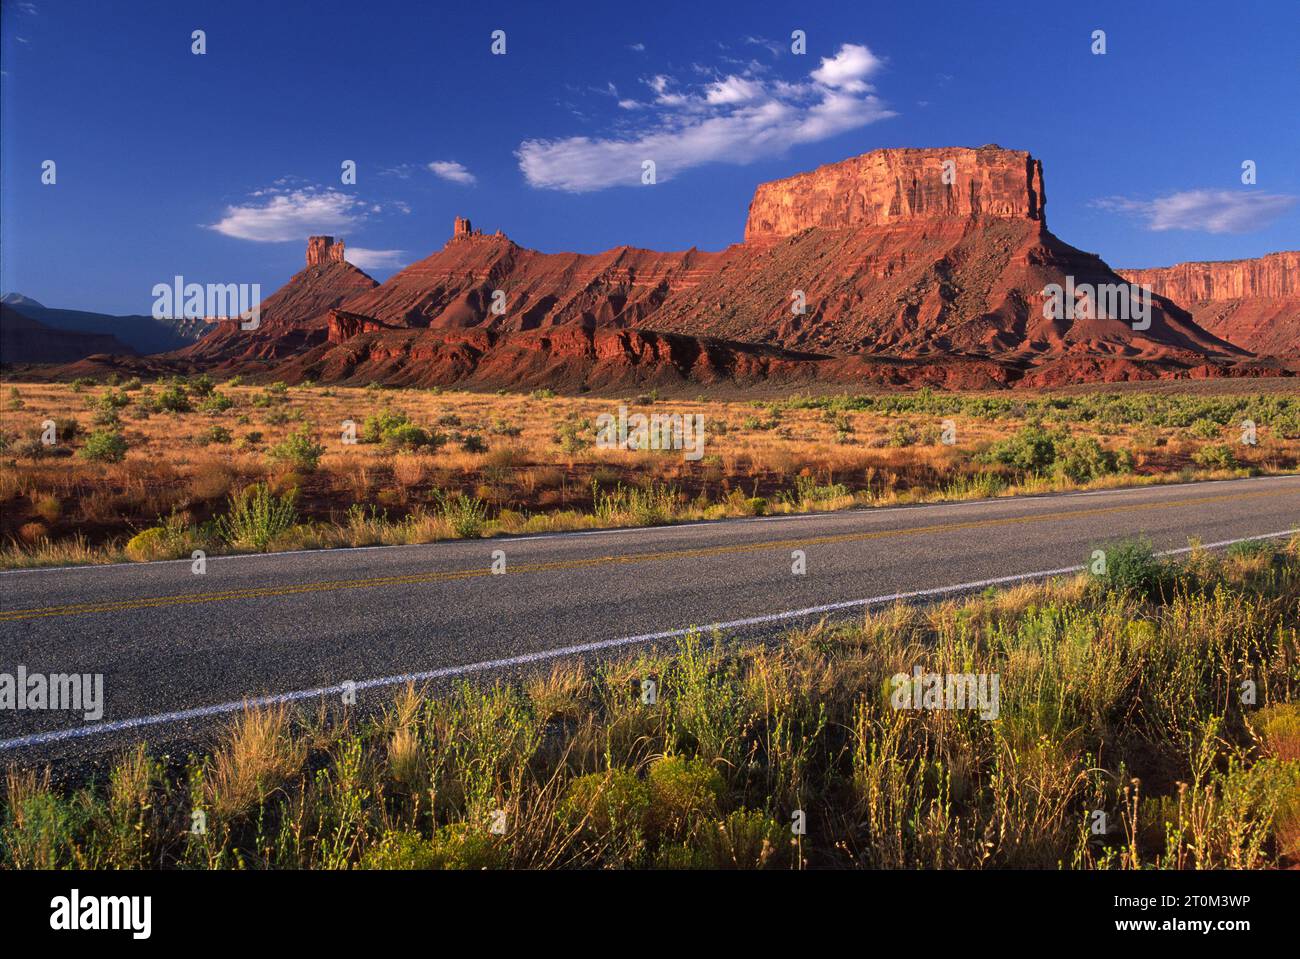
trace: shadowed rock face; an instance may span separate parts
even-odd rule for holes
[[[127,356],[136,353],[131,347],[110,334],[63,330],[55,328],[23,315],[6,304],[0,304],[0,364],[67,363],[94,354],[113,354]]]
[[[1217,336],[1254,353],[1295,359],[1300,357],[1300,251],[1286,251],[1252,259],[1212,262],[1189,262],[1163,268],[1119,271],[1130,281],[1147,286],[1188,310],[1197,324]]]

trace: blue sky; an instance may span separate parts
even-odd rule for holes
[[[1294,0],[1228,3],[801,3],[493,4],[327,0],[313,2],[5,0],[1,24],[0,283],[55,307],[148,313],[153,285],[181,273],[190,282],[261,282],[265,296],[302,266],[306,234],[341,235],[367,270],[380,279],[441,247],[457,214],[540,250],[594,252],[624,243],[657,249],[718,249],[739,240],[755,184],[881,147],[1002,146],[1029,150],[1045,162],[1048,226],[1061,238],[1118,266],[1156,266],[1192,259],[1229,259],[1300,247],[1300,125],[1297,121],[1300,20]],[[642,155],[656,160],[657,184],[640,185]],[[356,185],[339,181],[344,160],[357,163]],[[506,55],[491,53],[492,31],[505,30]],[[43,160],[56,162],[56,184],[41,184]],[[1256,162],[1256,185],[1240,182],[1245,159]],[[793,30],[806,33],[806,54],[791,53]],[[206,31],[206,54],[191,53],[195,29]],[[1106,55],[1090,52],[1097,29],[1106,31]]]

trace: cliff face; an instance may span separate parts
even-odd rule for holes
[[[1163,268],[1119,271],[1124,277],[1170,299],[1191,313],[1197,324],[1219,337],[1254,353],[1293,359],[1300,358],[1300,251],[1286,251],[1251,259],[1215,262],[1191,262]]]
[[[1261,258],[1215,262],[1189,262],[1163,268],[1118,271],[1133,282],[1150,286],[1153,291],[1180,304],[1222,301],[1250,298],[1270,298],[1300,297],[1300,250],[1267,254]]]
[[[309,236],[306,257],[306,266],[310,268],[329,263],[344,263],[345,243],[341,240],[336,241],[332,236]]]
[[[1041,163],[1025,152],[987,146],[979,148],[919,149],[889,149],[876,151],[784,179],[759,185],[751,203],[745,233],[747,244],[777,239],[811,228],[836,229],[877,227],[908,222],[983,217],[1043,221],[1045,201]]]

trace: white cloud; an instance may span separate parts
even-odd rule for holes
[[[474,185],[477,181],[475,176],[461,163],[453,161],[435,161],[428,164],[428,169],[442,179],[464,185]]]
[[[345,259],[350,263],[363,270],[376,269],[395,269],[403,265],[404,250],[378,250],[355,247],[345,247]]]
[[[883,62],[872,53],[865,45],[851,44],[844,44],[833,58],[822,58],[820,67],[810,74],[813,80],[826,86],[854,93],[866,92],[872,88],[864,81],[883,67]]]
[[[386,177],[395,177],[403,180],[408,179],[418,168],[417,164],[409,163],[402,163],[391,167],[384,168],[379,171],[379,176]]]
[[[646,48],[645,44],[641,42],[630,44],[627,48],[635,52],[644,52]]]
[[[760,98],[764,92],[764,88],[760,83],[737,76],[731,75],[722,80],[710,85],[706,93],[706,100],[708,104],[719,105],[746,103]]]
[[[221,219],[208,227],[229,237],[257,242],[280,242],[301,240],[310,235],[345,233],[366,218],[369,204],[354,196],[332,189],[302,187],[289,190],[264,190],[255,192],[256,202],[227,206]]]
[[[644,81],[657,96],[653,105],[621,100],[619,106],[628,111],[649,106],[659,109],[639,115],[641,128],[619,137],[578,136],[553,140],[525,140],[515,152],[526,181],[534,187],[584,192],[641,183],[643,160],[655,161],[657,182],[665,182],[686,169],[713,162],[744,164],[760,157],[780,154],[793,145],[818,141],[896,115],[872,93],[865,81],[883,65],[864,45],[844,44],[833,58],[822,58],[821,65],[800,82],[771,81],[732,74],[682,92],[672,78],[660,73]]]
[[[1111,197],[1093,201],[1092,205],[1104,209],[1139,215],[1147,219],[1147,228],[1152,231],[1189,230],[1213,233],[1246,233],[1264,228],[1295,205],[1300,198],[1292,195],[1259,193],[1250,191],[1212,190],[1203,189],[1178,192],[1150,200],[1137,200],[1120,197]]]
[[[783,52],[783,46],[775,41],[760,37],[752,36],[747,36],[744,40],[745,44],[761,46],[768,50],[774,56],[780,56]]]

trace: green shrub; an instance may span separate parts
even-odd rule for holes
[[[1098,441],[1092,437],[1080,437],[1066,440],[1056,445],[1055,469],[1062,475],[1076,483],[1084,483],[1101,476],[1116,472],[1116,456],[1103,449]]]
[[[1249,559],[1272,552],[1274,547],[1268,540],[1247,540],[1231,544],[1226,551],[1227,555],[1232,557]]]
[[[638,833],[643,829],[650,806],[649,786],[630,770],[615,767],[604,773],[593,773],[573,780],[566,791],[559,808],[560,821],[570,830],[580,830],[592,839],[611,834],[624,835]]]
[[[290,433],[287,438],[269,449],[267,455],[271,460],[284,463],[301,472],[313,472],[318,468],[319,461],[325,450],[323,445],[319,443],[311,429],[305,425]]]
[[[412,450],[429,445],[431,440],[430,435],[427,431],[412,423],[404,423],[384,433],[384,444],[389,447]]]
[[[790,830],[759,810],[738,809],[721,820],[699,829],[689,843],[666,845],[660,849],[655,866],[666,869],[753,869],[778,868],[787,863],[791,842]]]
[[[110,389],[97,400],[97,407],[103,411],[111,411],[125,407],[130,404],[131,400],[124,391],[116,391]]]
[[[193,406],[185,387],[182,383],[173,383],[149,399],[148,408],[153,412],[161,412],[184,413],[192,411]]]
[[[916,433],[908,423],[899,421],[891,427],[888,439],[888,445],[897,448],[904,448],[916,444]]]
[[[486,517],[486,506],[480,499],[467,497],[459,492],[449,495],[436,490],[435,496],[440,512],[445,520],[450,524],[457,535],[462,538],[477,538],[481,536]]]
[[[220,425],[212,425],[198,437],[198,441],[201,445],[218,444],[227,444],[231,443],[233,438],[229,429]]]
[[[577,420],[566,420],[557,427],[554,439],[562,452],[569,454],[576,454],[592,446],[595,442],[592,423],[588,418]]]
[[[1193,459],[1197,464],[1209,469],[1233,469],[1237,467],[1238,463],[1234,453],[1232,447],[1226,444],[1211,444],[1203,447],[1193,454]]]
[[[229,396],[218,391],[212,390],[206,395],[200,403],[200,408],[204,413],[215,414],[223,412],[229,409],[234,405],[234,401]]]
[[[378,842],[367,848],[361,857],[359,868],[370,870],[471,870],[500,869],[507,865],[505,854],[500,844],[486,831],[472,829],[463,823],[441,827],[430,840],[417,833],[411,832],[388,833]]]
[[[188,524],[187,519],[180,513],[174,511],[168,518],[158,520],[161,525],[145,529],[131,538],[125,546],[125,553],[129,559],[139,562],[173,559],[188,557],[196,546],[203,546],[203,537],[200,530]]]
[[[724,784],[720,773],[705,761],[681,756],[664,756],[650,767],[649,778],[650,804],[649,823],[654,831],[663,836],[680,838],[687,834],[700,820],[716,816],[723,793]]]
[[[1169,565],[1154,555],[1152,544],[1147,540],[1133,539],[1118,542],[1104,548],[1105,560],[1105,571],[1100,574],[1094,571],[1093,560],[1089,558],[1089,571],[1098,585],[1111,592],[1138,595],[1153,598],[1157,597],[1174,574]]]
[[[1039,473],[1052,466],[1056,458],[1056,438],[1036,423],[1024,427],[1011,436],[993,443],[980,459],[986,462],[998,463],[1025,473]]]
[[[406,413],[389,408],[385,408],[367,418],[363,424],[360,436],[361,443],[381,443],[391,448],[412,449],[440,446],[445,439],[442,435],[428,431],[414,424]]]
[[[116,410],[111,409],[97,411],[92,420],[92,424],[97,427],[106,428],[110,428],[117,431],[122,425],[121,420]]]
[[[238,548],[266,549],[277,537],[293,528],[297,522],[296,502],[298,491],[296,487],[282,496],[275,495],[265,483],[256,483],[230,496],[227,513],[217,519],[217,532],[229,544]]]
[[[80,454],[83,458],[90,461],[115,463],[123,460],[128,448],[127,442],[120,432],[109,429],[102,429],[91,433],[87,438]]]
[[[153,527],[144,530],[132,537],[125,546],[125,552],[128,558],[138,562],[146,562],[160,557],[165,547],[167,535],[167,531],[161,527]]]

